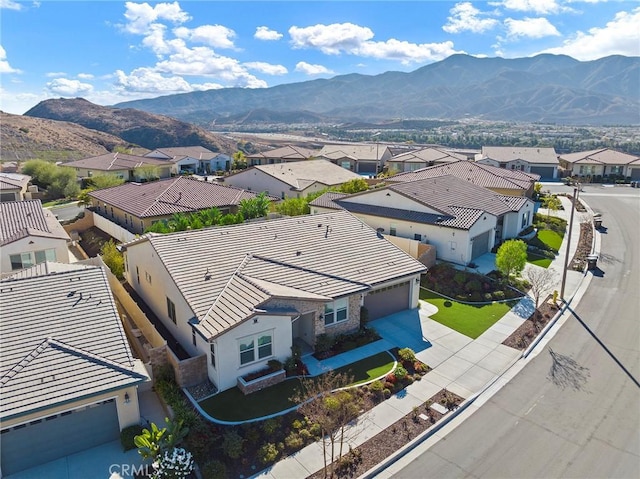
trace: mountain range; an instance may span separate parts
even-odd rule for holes
[[[388,72],[373,76],[352,74],[258,89],[228,88],[171,95],[116,104],[116,108],[133,108],[152,113],[166,115],[188,122],[209,126],[214,122],[242,124],[264,122],[279,123],[304,122],[311,123],[334,122],[383,122],[392,119],[436,119],[457,120],[467,118],[508,121],[595,125],[640,123],[640,57],[613,56],[583,62],[567,56],[544,54],[532,57],[511,59],[497,58],[480,58],[459,54],[410,72]]]

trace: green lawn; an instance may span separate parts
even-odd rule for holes
[[[543,230],[538,232],[537,236],[540,241],[552,249],[556,252],[558,252],[562,243],[563,236],[551,230]]]
[[[527,252],[527,262],[544,268],[548,268],[552,261],[552,259],[542,256],[529,252]]]
[[[495,303],[478,306],[474,306],[448,300],[439,295],[423,289],[420,290],[420,299],[424,300],[438,307],[438,312],[430,318],[475,340],[479,336],[509,311],[516,302]]]
[[[75,202],[78,200],[62,198],[64,199],[61,199],[53,200],[42,203],[43,208],[44,207],[50,207],[64,205]]]
[[[273,386],[246,396],[236,387],[230,389],[204,400],[199,403],[203,410],[213,417],[225,421],[241,421],[261,417],[279,412],[295,406],[296,404],[289,400],[300,386],[302,382],[297,378],[291,378]],[[393,371],[394,359],[388,352],[383,352],[349,365],[336,369],[335,373],[344,373],[354,378],[352,385],[364,383]]]

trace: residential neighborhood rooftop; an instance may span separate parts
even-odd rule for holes
[[[0,281],[2,320],[0,324],[0,388],[2,399],[0,406],[0,417],[4,420],[126,386],[144,382],[147,378],[145,374],[134,370],[134,362],[108,283],[106,275],[102,268],[82,266],[73,270],[40,275],[34,270],[33,275]]]
[[[172,160],[178,160],[187,157],[205,160],[214,158],[220,154],[215,152],[214,152],[202,146],[190,146],[188,147],[177,147],[157,148],[151,152],[148,153],[144,156],[150,156],[159,153]]]
[[[38,236],[54,238],[70,239],[67,233],[57,220],[52,212],[43,208],[40,200],[26,200],[28,201],[8,202],[0,202],[0,246],[4,246],[27,236]]]
[[[101,171],[113,171],[134,169],[145,165],[156,166],[166,165],[165,161],[156,159],[116,152],[117,153],[108,153],[101,155],[65,163],[63,166]]]
[[[428,147],[417,150],[410,151],[396,155],[389,161],[394,162],[401,162],[408,163],[419,162],[417,163],[426,162],[439,162],[458,161],[462,160],[466,161],[467,157],[464,155],[432,147]]]
[[[146,235],[121,246],[126,250],[141,242],[149,242],[182,293],[199,321],[196,327],[206,337],[213,337],[232,327],[256,312],[263,303],[272,297],[336,298],[362,291],[366,291],[376,284],[405,275],[409,276],[427,270],[423,265],[390,243],[372,229],[346,211],[280,219],[257,223],[249,223],[162,235]]]
[[[506,162],[519,159],[523,160],[533,164],[558,164],[558,158],[555,149],[551,147],[514,147],[508,146],[504,147],[488,146],[483,146],[481,154],[483,158],[489,158],[499,162]]]
[[[347,157],[358,160],[379,160],[388,149],[387,145],[373,144],[348,144],[326,145],[317,153],[316,157],[325,157],[333,160]]]
[[[560,159],[570,163],[589,164],[622,165],[636,162],[640,163],[640,157],[606,148],[601,149],[564,154],[559,156]]]
[[[313,157],[318,154],[318,150],[311,149],[293,145],[285,145],[287,146],[248,155],[247,158],[276,159],[281,159],[291,161],[297,161],[306,160]]]
[[[175,213],[195,211],[213,207],[226,207],[239,204],[241,200],[254,198],[257,193],[213,182],[206,182],[191,178],[182,176],[168,179],[144,183],[127,183],[117,186],[94,191],[90,193],[91,197],[119,208],[128,213],[140,218],[168,215]]]
[[[12,173],[0,172],[0,190],[7,189],[11,189],[22,188],[28,184],[31,179],[30,176],[16,173]]]
[[[429,178],[433,178],[446,175],[452,175],[478,186],[486,188],[507,189],[517,189],[526,190],[530,188],[534,182],[539,180],[540,176],[536,174],[502,168],[481,164],[475,162],[461,161],[427,167],[411,172],[402,173],[388,178],[384,181],[391,182],[409,182]]]

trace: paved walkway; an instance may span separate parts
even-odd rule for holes
[[[526,320],[534,308],[533,299],[526,297],[480,336],[474,340],[430,319],[438,308],[420,300],[420,308],[395,314],[370,323],[384,339],[323,361],[318,361],[309,356],[305,357],[311,373],[321,372],[326,369],[345,365],[391,347],[411,347],[416,353],[416,357],[433,369],[419,381],[414,382],[402,391],[363,414],[349,432],[349,445],[354,448],[368,440],[400,419],[444,388],[466,399],[480,392],[493,382],[522,356],[522,352],[500,344]],[[321,443],[314,443],[253,476],[277,479],[305,478],[323,468],[323,456]],[[560,288],[567,244],[570,235],[565,235],[559,252],[549,268],[554,274],[553,286],[548,293]],[[575,212],[569,252],[570,258],[575,254],[580,234],[580,222],[590,221],[592,212],[582,213]],[[567,271],[565,295],[569,302],[578,289],[584,276],[583,272]],[[495,269],[495,256],[489,253],[474,261],[478,266],[478,270],[485,273]],[[560,197],[564,208],[554,214],[569,220],[571,203],[566,197]],[[527,268],[539,266],[527,264]],[[547,210],[539,210],[543,215]]]

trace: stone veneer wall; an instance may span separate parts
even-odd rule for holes
[[[249,382],[245,382],[242,377],[238,377],[237,381],[237,385],[244,395],[247,395],[252,393],[277,384],[283,381],[286,377],[286,372],[284,369],[272,373],[266,376],[258,378]]]
[[[207,357],[205,354],[184,360],[179,360],[169,348],[166,348],[168,359],[174,370],[176,382],[180,387],[188,387],[203,383],[208,380],[207,361]]]

